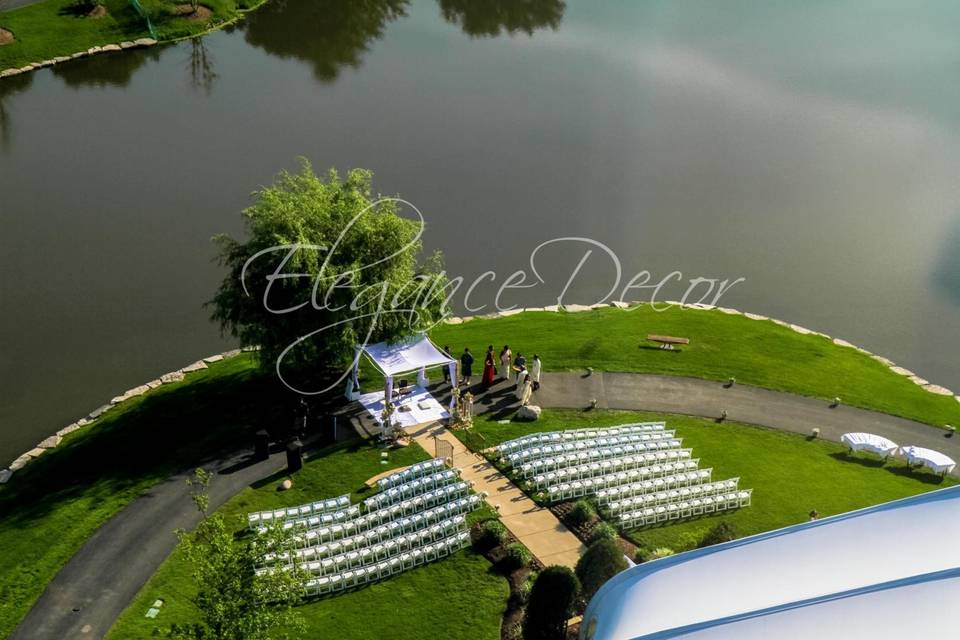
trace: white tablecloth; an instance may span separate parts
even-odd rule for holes
[[[880,455],[887,456],[896,452],[898,445],[890,440],[881,436],[873,434],[860,432],[845,433],[841,437],[841,442],[854,450],[866,450]]]
[[[949,473],[953,471],[956,465],[955,461],[944,454],[937,451],[915,446],[906,446],[900,448],[900,453],[906,457],[909,464],[922,464],[939,473]]]

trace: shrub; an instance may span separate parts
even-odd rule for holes
[[[698,547],[700,548],[731,541],[736,539],[737,535],[734,527],[725,521],[722,521],[710,530],[699,542]]]
[[[615,540],[603,539],[592,544],[578,562],[576,566],[576,574],[580,581],[585,599],[589,600],[604,583],[628,566],[622,551]]]
[[[568,516],[571,522],[575,525],[582,525],[592,521],[596,514],[594,507],[588,500],[582,498],[576,501]]]
[[[482,553],[490,550],[502,544],[508,537],[508,532],[505,526],[499,520],[487,520],[480,525],[478,533],[474,541],[474,546],[476,550]]]
[[[647,556],[647,560],[650,561],[674,555],[675,552],[672,549],[664,547],[659,547],[650,552]]]
[[[504,568],[509,571],[513,571],[526,566],[532,561],[532,556],[528,549],[519,542],[509,544],[506,548],[506,554],[502,562]]]
[[[594,527],[590,537],[590,544],[594,543],[600,540],[616,540],[619,535],[615,527],[606,522],[601,522]]]
[[[565,635],[567,619],[573,614],[581,586],[576,576],[569,568],[561,566],[549,566],[541,572],[534,583],[530,594],[523,625],[523,640],[562,640]]]

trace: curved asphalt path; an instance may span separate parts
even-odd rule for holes
[[[865,431],[882,435],[900,444],[914,444],[935,449],[960,459],[960,439],[925,424],[876,412],[844,406],[832,408],[822,400],[740,385],[728,388],[721,383],[689,378],[625,373],[594,373],[590,375],[567,372],[542,374],[542,387],[535,395],[535,403],[546,407],[587,408],[595,398],[598,408],[639,410],[716,418],[726,409],[727,419],[809,435],[812,427],[820,427],[822,439],[837,440],[844,431]],[[173,477],[141,496],[104,525],[61,570],[10,638],[14,640],[100,639],[176,545],[174,529],[194,527],[200,518],[188,497],[184,474]],[[237,458],[214,465],[219,471],[210,487],[211,507],[216,507],[249,485],[281,471],[286,462],[283,456],[275,453],[269,460],[245,466]],[[508,410],[515,402],[510,386],[502,382],[487,394],[478,394],[478,411]]]

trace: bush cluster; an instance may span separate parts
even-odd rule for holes
[[[699,542],[698,547],[701,548],[734,540],[738,537],[734,527],[725,521],[722,521],[710,530]]]
[[[479,552],[484,553],[504,543],[508,537],[508,532],[505,526],[499,520],[487,520],[480,525],[474,540],[474,548]]]
[[[527,548],[518,542],[507,545],[506,550],[506,554],[502,562],[503,567],[508,571],[513,571],[529,565],[532,560],[532,556]]]
[[[541,572],[534,583],[530,594],[523,625],[523,640],[564,640],[567,620],[573,615],[580,591],[580,585],[576,576],[568,567],[558,566],[549,566]]]
[[[568,517],[574,525],[583,525],[593,520],[596,515],[596,512],[593,506],[588,500],[582,498],[576,501],[571,511],[569,512]]]
[[[616,540],[619,535],[615,527],[606,522],[600,522],[593,529],[590,536],[590,542],[591,544],[601,540]]]
[[[576,566],[576,575],[580,581],[584,597],[589,600],[606,581],[627,568],[627,560],[616,540],[608,539],[602,539],[592,544],[578,562]]]

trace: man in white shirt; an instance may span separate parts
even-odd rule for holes
[[[530,372],[530,378],[533,384],[534,390],[538,389],[540,385],[540,377],[542,366],[540,358],[538,354],[534,354]]]

